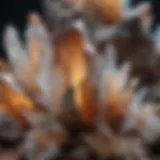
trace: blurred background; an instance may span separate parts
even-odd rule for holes
[[[16,26],[20,31],[23,31],[25,23],[27,17],[27,13],[31,11],[38,11],[39,13],[43,13],[42,12],[41,0],[1,0],[0,11],[0,55],[1,57],[5,57],[5,52],[3,49],[2,40],[1,42],[2,37],[2,33],[4,29],[4,27],[8,24],[12,24]],[[135,5],[139,3],[144,1],[148,1],[152,3],[153,7],[153,11],[155,16],[153,28],[154,26],[155,28],[156,24],[160,23],[160,0],[132,0],[132,5]]]

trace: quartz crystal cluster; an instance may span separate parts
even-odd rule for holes
[[[38,13],[29,13],[23,36],[11,25],[6,26],[3,36],[3,44],[7,54],[8,60],[0,60],[0,160],[114,160],[154,160],[160,156],[160,48],[160,31],[158,27],[155,33],[151,32],[152,18],[151,4],[143,3],[133,8],[127,0],[43,0],[42,5],[44,9],[43,19]]]

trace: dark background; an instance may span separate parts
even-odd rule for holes
[[[28,12],[33,11],[37,11],[41,13],[42,13],[41,6],[40,4],[41,0],[0,0],[1,4],[0,2],[0,56],[5,58],[5,52],[3,48],[2,42],[2,38],[4,29],[7,24],[13,24],[18,30],[23,31],[27,16]]]
[[[0,55],[1,57],[5,57],[5,53],[2,46],[2,35],[4,28],[6,25],[6,24],[10,23],[14,25],[21,31],[23,31],[27,15],[28,12],[33,11],[37,11],[41,13],[42,13],[41,0],[1,0],[0,7]],[[156,24],[160,23],[160,0],[147,0],[150,1],[153,5],[153,11],[156,16],[155,17],[155,24]],[[133,5],[146,0],[132,0]]]

